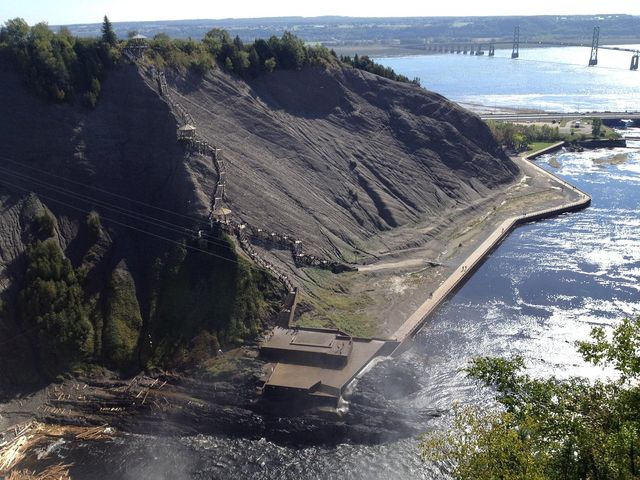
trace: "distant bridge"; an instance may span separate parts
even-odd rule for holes
[[[451,53],[477,55],[485,55],[485,48],[486,46],[488,56],[495,56],[495,45],[508,45],[512,46],[512,51],[511,58],[515,59],[519,57],[520,46],[551,46],[574,47],[588,47],[589,44],[579,43],[556,42],[532,40],[521,40],[519,26],[516,26],[514,30],[513,41],[499,40],[494,40],[482,42],[437,42],[425,43],[425,49],[432,52]],[[591,52],[588,64],[590,66],[595,66],[598,62],[598,50],[614,50],[628,52],[632,53],[630,66],[630,70],[638,70],[640,57],[640,50],[619,47],[603,46],[599,46],[600,36],[600,27],[594,27],[591,45]]]

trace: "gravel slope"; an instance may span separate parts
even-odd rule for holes
[[[187,76],[169,76],[169,84],[181,95],[177,97],[192,115],[201,135],[223,150],[227,161],[227,191],[233,213],[254,224],[297,236],[318,252],[338,256],[377,237],[383,232],[428,221],[439,223],[456,209],[482,200],[514,179],[518,169],[500,150],[479,118],[440,96],[413,85],[398,83],[356,69],[312,67],[297,71],[279,71],[248,82],[218,70],[203,80]]]

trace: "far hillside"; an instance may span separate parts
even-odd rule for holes
[[[221,28],[247,42],[260,38],[268,38],[273,35],[281,36],[285,31],[292,31],[306,42],[321,43],[331,48],[345,45],[378,43],[398,45],[434,40],[447,40],[497,39],[508,40],[512,38],[514,26],[519,25],[523,39],[535,38],[550,41],[590,42],[592,30],[595,25],[601,26],[601,43],[623,43],[631,39],[637,39],[640,28],[640,16],[620,15],[596,15],[473,17],[464,16],[454,17],[409,17],[387,18],[333,17],[282,17],[251,19],[210,19],[144,22],[120,22],[114,24],[115,33],[122,39],[132,30],[151,37],[161,32],[175,38],[202,38],[211,28]],[[100,33],[100,23],[68,26],[72,33],[84,37],[97,37]]]

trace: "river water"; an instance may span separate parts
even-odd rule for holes
[[[632,148],[557,154],[541,158],[538,163],[592,195],[593,203],[588,210],[526,225],[511,234],[449,302],[444,305],[418,335],[415,345],[395,362],[418,379],[414,393],[392,401],[396,410],[415,413],[417,428],[425,431],[443,426],[454,403],[491,403],[491,393],[469,381],[461,370],[471,358],[481,355],[523,355],[533,375],[605,377],[610,373],[585,364],[576,352],[574,342],[587,338],[593,325],[613,326],[623,317],[640,313],[640,212],[640,143],[630,143]],[[419,461],[417,436],[370,445],[344,443],[333,447],[320,446],[296,448],[262,440],[233,439],[222,436],[158,437],[132,435],[98,444],[60,443],[54,453],[66,461],[75,461],[74,478],[171,479],[249,478],[314,479],[318,478],[379,479],[442,479],[439,469]],[[420,413],[444,412],[442,417],[428,420]],[[469,93],[478,103],[488,96]],[[374,378],[381,375],[378,367],[367,374]],[[640,137],[640,128],[629,132]],[[402,73],[411,73],[389,63]],[[638,95],[638,91],[631,89],[629,95]],[[623,97],[613,102],[625,102]]]
[[[551,111],[636,111],[640,109],[640,71],[630,71],[631,52],[600,50],[598,67],[587,67],[591,48],[579,47],[555,48],[521,49],[519,59],[511,60],[511,50],[496,50],[495,57],[452,54],[381,58],[375,60],[411,78],[419,77],[423,86],[455,101],[478,104],[493,107],[509,107],[532,108]],[[627,45],[619,47],[640,49],[640,45]]]

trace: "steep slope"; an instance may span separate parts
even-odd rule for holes
[[[149,88],[132,65],[113,68],[104,83],[100,102],[95,110],[43,101],[23,86],[20,78],[9,65],[0,65],[0,268],[0,362],[5,366],[0,373],[0,396],[8,385],[41,379],[46,361],[39,357],[38,342],[45,338],[34,317],[28,324],[23,313],[26,299],[19,301],[19,292],[26,286],[27,249],[46,237],[70,260],[82,289],[85,314],[92,323],[91,360],[124,370],[139,368],[143,354],[160,364],[204,329],[210,333],[241,336],[246,328],[251,331],[268,307],[259,288],[271,289],[274,284],[260,273],[234,261],[233,251],[224,241],[204,247],[215,255],[200,257],[156,237],[176,239],[188,237],[197,220],[206,221],[210,197],[202,191],[212,191],[214,179],[209,162],[199,157],[191,157],[176,140],[176,121],[167,105]],[[43,298],[33,298],[34,310],[48,309],[46,295],[56,297],[56,288],[66,288],[63,281],[48,284],[35,280],[30,291],[40,292]],[[52,218],[49,233],[43,236],[39,219],[45,214]],[[142,339],[150,338],[156,346],[168,338],[162,352],[153,351]],[[96,224],[86,219],[90,210],[100,213]],[[52,300],[52,317],[62,311]],[[189,310],[189,315],[173,315],[174,310]],[[46,269],[40,268],[43,282],[48,282]],[[149,214],[158,219],[149,222]],[[270,289],[267,295],[278,295]]]
[[[504,156],[480,119],[438,95],[416,86],[398,83],[356,69],[314,67],[297,71],[278,71],[247,82],[217,70],[204,79],[175,76],[168,81],[179,94],[178,98],[192,115],[201,135],[224,150],[227,161],[227,191],[232,210],[240,217],[256,225],[295,235],[317,250],[336,257],[392,229],[428,221],[435,223],[451,215],[454,209],[478,202],[514,179],[517,167]]]
[[[264,273],[214,257],[203,261],[153,236],[181,238],[197,219],[205,220],[217,177],[211,159],[189,152],[176,141],[177,120],[169,107],[131,65],[113,68],[105,81],[98,106],[93,112],[69,105],[52,105],[35,97],[8,66],[0,65],[0,270],[0,344],[12,346],[0,350],[0,362],[8,366],[0,377],[0,394],[5,384],[38,379],[37,343],[29,325],[21,324],[16,298],[25,281],[27,250],[42,234],[41,215],[51,215],[50,236],[70,261],[76,273],[67,280],[82,285],[86,312],[92,324],[92,359],[119,368],[136,367],[141,356],[155,361],[189,357],[186,345],[202,332],[202,338],[229,337],[250,333],[280,295],[278,288]],[[482,202],[514,179],[516,167],[502,155],[481,120],[435,94],[352,69],[334,68],[276,72],[248,82],[218,70],[203,78],[170,76],[169,80],[182,104],[192,113],[199,133],[225,152],[227,175],[227,198],[236,218],[301,238],[310,251],[348,260],[351,251],[384,241],[386,247],[422,240],[394,235],[407,227],[450,218],[456,210]],[[89,210],[99,211],[103,229],[86,219]],[[151,215],[173,226],[168,230],[158,221],[148,222],[142,215]],[[219,254],[229,253],[229,245],[221,244]],[[151,343],[163,351],[150,351]]]

